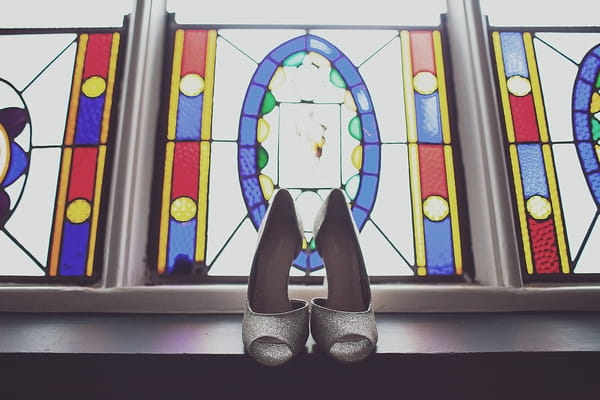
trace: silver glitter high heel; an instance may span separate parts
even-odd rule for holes
[[[337,188],[332,190],[317,215],[314,226],[313,233],[318,251],[324,261],[327,276],[328,298],[316,298],[311,301],[311,333],[319,348],[340,362],[357,362],[363,360],[375,351],[378,337],[371,297],[370,285],[358,239],[357,230],[343,192]]]
[[[303,235],[302,226],[296,213],[293,200],[288,191],[280,188],[273,196],[269,207],[259,229],[258,243],[251,269],[248,286],[246,306],[242,324],[242,339],[246,352],[261,364],[269,366],[276,366],[286,363],[303,350],[308,336],[309,305],[305,300],[289,300],[288,291],[289,270],[302,245]]]

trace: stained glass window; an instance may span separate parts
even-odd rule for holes
[[[503,28],[489,27],[505,132],[505,140],[516,211],[516,221],[523,262],[523,275],[527,281],[583,279],[596,279],[600,271],[600,248],[596,245],[600,240],[599,206],[600,202],[600,32],[587,29],[549,28]]]
[[[100,277],[104,223],[112,146],[122,49],[127,25],[120,28],[100,29],[37,29],[0,31],[0,47],[3,56],[0,68],[0,280],[68,281],[91,282]]]
[[[152,269],[160,276],[182,275],[224,277],[247,277],[260,224],[275,188],[284,187],[291,191],[305,228],[305,245],[293,263],[292,276],[323,276],[323,262],[315,248],[311,227],[316,212],[332,187],[344,189],[358,229],[370,276],[439,279],[458,279],[464,274],[464,222],[456,179],[459,172],[449,112],[449,97],[444,59],[443,26],[413,29],[321,29],[301,28],[279,29],[210,28],[178,24],[170,20],[170,61],[165,88],[168,98],[163,107],[164,128],[159,132],[156,211],[152,218],[158,234],[151,246]]]

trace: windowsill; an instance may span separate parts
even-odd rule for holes
[[[582,398],[581,394],[589,394],[596,382],[594,365],[600,363],[600,313],[583,312],[577,313],[546,312],[542,313],[499,313],[377,314],[379,340],[377,353],[361,364],[346,365],[336,363],[314,349],[314,341],[309,337],[306,353],[281,368],[262,367],[244,353],[241,341],[241,314],[186,315],[176,314],[56,314],[0,313],[0,368],[3,372],[3,391],[12,390],[21,398],[29,392],[57,391],[94,394],[98,398],[114,398],[115,394],[136,393],[132,398],[179,398],[175,394],[194,394],[195,398],[211,393],[223,398],[257,393],[264,397],[309,398],[334,395],[326,398],[385,398],[394,392],[414,398],[456,398],[464,398],[465,394],[477,394],[477,398],[512,398],[517,390],[524,397],[529,393],[546,398],[558,389],[568,395],[562,398]]]
[[[4,353],[50,353],[69,354],[74,353],[103,354],[201,354],[242,355],[241,330],[241,314],[184,315],[180,314],[53,314],[1,313],[0,320],[2,331],[0,338],[0,351]],[[377,356],[388,354],[431,354],[521,352],[600,352],[600,313],[581,312],[574,313],[547,312],[543,313],[445,313],[416,314],[412,313],[380,313],[376,316],[379,335]],[[307,345],[308,357],[315,356],[314,341],[310,336]]]
[[[180,285],[122,287],[118,288],[96,288],[69,286],[0,286],[0,312],[51,312],[185,314],[220,314],[239,313],[243,311],[247,285],[216,285]],[[485,286],[474,284],[372,284],[373,303],[376,313],[405,312],[413,313],[450,312],[498,312],[565,311],[600,311],[600,287],[591,285],[557,285],[541,284],[518,288]],[[309,300],[315,297],[326,297],[326,288],[322,285],[309,286],[289,285],[289,297]]]

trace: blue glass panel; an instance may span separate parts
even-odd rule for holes
[[[200,138],[201,121],[202,115],[203,95],[201,94],[193,97],[189,97],[179,93],[179,101],[177,113],[177,117],[176,138],[179,140],[199,140]]]
[[[594,54],[599,57],[600,57],[600,45],[598,46],[596,46],[592,52],[592,54]]]
[[[541,148],[541,146],[537,144],[519,144],[517,147],[523,185],[524,195],[526,199],[534,195],[540,195],[546,198],[550,197],[549,196],[548,188],[545,174],[545,170]]]
[[[242,116],[240,124],[240,145],[253,145],[256,143],[257,123],[257,119],[252,117]]]
[[[583,170],[585,174],[592,172],[598,171],[599,165],[596,153],[593,144],[589,142],[582,142],[577,144],[577,149],[580,159]]]
[[[352,87],[363,82],[356,68],[346,57],[343,57],[338,60],[334,64],[336,68],[337,68],[344,79],[348,87]]]
[[[246,96],[244,103],[243,110],[243,114],[251,116],[256,116],[259,114],[264,96],[265,92],[265,88],[252,84],[247,91]]]
[[[7,172],[1,185],[5,187],[11,184],[21,176],[27,167],[28,163],[27,155],[23,149],[17,144],[13,142],[11,145],[11,149],[10,164]]]
[[[581,80],[577,80],[575,84],[573,100],[573,104],[574,110],[579,111],[589,112],[590,102],[593,90],[593,86]]]
[[[579,71],[578,78],[582,79],[588,83],[595,85],[596,80],[598,73],[600,69],[600,58],[599,58],[592,54],[589,54],[579,66]]]
[[[575,139],[578,141],[586,141],[591,140],[591,128],[589,122],[589,114],[585,112],[574,112],[573,114],[575,135]]]
[[[266,212],[267,206],[264,204],[260,204],[258,207],[254,208],[251,212],[251,218],[255,227],[258,229]],[[261,201],[262,199],[262,194],[261,196]]]
[[[378,128],[375,117],[373,113],[369,113],[360,115],[360,119],[362,127],[363,139],[365,143],[379,143],[379,135]]]
[[[311,252],[309,256],[310,269],[313,270],[323,267],[323,262],[322,258],[316,250],[312,252]]]
[[[308,35],[308,49],[316,52],[326,57],[329,61],[333,62],[338,59],[341,55],[338,49],[330,43],[324,39],[316,36]]]
[[[61,253],[59,265],[59,275],[64,276],[81,276],[85,275],[86,264],[88,253],[88,245],[90,230],[90,221],[79,224],[74,224],[65,220],[61,248]]]
[[[365,145],[363,148],[363,171],[366,173],[375,174],[375,175],[379,174],[380,164],[380,149],[379,145]]]
[[[194,259],[196,228],[196,218],[186,222],[179,222],[170,218],[169,225],[168,258],[167,270],[170,272],[184,266],[180,264],[183,264],[191,265]]]
[[[83,95],[80,96],[75,135],[75,144],[98,144],[100,137],[103,110],[104,108],[105,96],[104,94],[95,98],[89,98]]]
[[[518,75],[525,77],[529,77],[523,40],[521,32],[504,32],[500,34],[501,45],[503,52],[504,68],[507,77]]]
[[[239,166],[240,176],[244,177],[248,176],[252,176],[256,174],[256,149],[253,147],[241,147],[239,150],[240,154],[239,159]]]
[[[360,186],[355,202],[355,204],[366,210],[371,210],[372,206],[373,206],[376,194],[378,182],[378,176],[366,175],[361,174],[361,179]]]
[[[439,96],[437,92],[431,95],[422,95],[415,92],[415,100],[418,140],[423,143],[442,143],[442,138],[441,123],[439,109]]]
[[[363,113],[373,112],[371,101],[369,94],[364,84],[360,84],[362,85],[358,85],[351,89],[352,94],[355,102],[360,112]]]
[[[300,252],[293,262],[293,266],[294,265],[304,270],[308,269],[309,263],[308,265],[309,261],[308,254],[303,251],[300,251]]]
[[[306,36],[300,36],[302,37],[295,38],[281,45],[269,54],[269,57],[279,64],[285,60],[288,56],[297,52],[302,51],[306,49]]]
[[[367,219],[368,215],[368,213],[364,210],[356,206],[352,208],[352,213],[354,221],[358,229],[358,230],[362,230],[363,227]]]
[[[263,198],[258,179],[255,177],[250,177],[242,180],[242,188],[247,205],[253,208],[257,205],[262,202]],[[263,213],[259,218],[253,218],[253,221],[261,222]]]
[[[595,199],[597,204],[600,204],[600,172],[596,172],[587,176],[589,184],[590,187]]]
[[[450,218],[437,222],[431,221],[425,218],[424,223],[425,244],[427,268],[428,274],[435,275],[453,275],[455,271],[453,259],[453,255],[451,229]]]
[[[261,62],[257,69],[253,78],[253,82],[260,84],[266,87],[269,83],[272,77],[279,65],[279,64],[275,63],[267,58]]]

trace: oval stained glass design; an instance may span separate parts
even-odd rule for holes
[[[4,80],[0,79],[0,93],[3,100],[0,106],[0,227],[9,219],[11,214],[17,206],[23,190],[29,165],[29,157],[31,142],[31,133],[29,112],[22,97],[12,85]]]
[[[307,34],[292,39],[275,48],[260,62],[251,80],[243,103],[239,126],[238,159],[238,173],[244,200],[254,227],[258,230],[268,205],[271,189],[265,191],[263,183],[268,177],[263,170],[269,162],[270,155],[261,144],[269,129],[268,114],[275,112],[286,114],[291,123],[284,126],[283,135],[295,135],[297,140],[285,148],[278,147],[278,170],[283,162],[289,176],[282,181],[280,175],[279,186],[299,188],[302,192],[297,198],[300,204],[313,203],[299,200],[308,192],[329,189],[340,184],[339,173],[327,163],[328,157],[337,163],[340,157],[349,157],[358,172],[349,189],[341,182],[342,188],[352,192],[351,207],[356,225],[360,231],[368,218],[375,202],[379,179],[380,161],[380,144],[379,131],[370,95],[358,70],[352,63],[336,46],[319,36]],[[301,270],[314,270],[324,267],[317,250],[305,245],[293,264]],[[335,138],[342,130],[358,142],[350,154],[343,155]],[[343,107],[352,114],[346,126],[331,124],[329,115],[341,112],[335,107]],[[312,242],[309,236],[305,242]]]
[[[578,156],[591,193],[597,205],[600,205],[600,45],[589,51],[580,64],[573,91],[573,122],[573,128]]]

